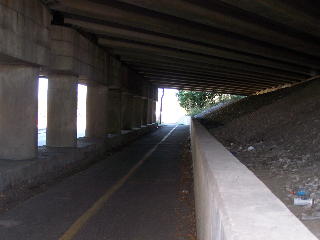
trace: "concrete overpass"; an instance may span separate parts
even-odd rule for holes
[[[120,61],[118,57],[108,52],[100,45],[95,42],[92,36],[65,25],[56,25],[57,18],[48,7],[40,1],[35,0],[19,1],[1,1],[1,45],[0,55],[1,69],[0,73],[1,83],[1,142],[0,159],[9,159],[16,160],[31,159],[37,156],[37,110],[38,102],[37,98],[38,80],[39,75],[49,77],[48,100],[48,113],[47,146],[56,147],[75,147],[77,143],[76,127],[77,109],[77,83],[83,83],[88,86],[87,110],[87,125],[86,136],[91,138],[120,133],[121,130],[127,130],[156,122],[155,121],[155,107],[157,96],[157,86],[125,64]]]
[[[71,164],[80,159],[94,158],[106,150],[105,139],[107,135],[119,136],[125,130],[153,128],[155,121],[155,107],[157,99],[157,88],[162,87],[244,95],[250,95],[267,89],[301,82],[318,75],[320,66],[319,25],[318,9],[320,4],[314,1],[309,4],[296,0],[243,1],[227,0],[160,0],[156,1],[146,0],[0,0],[0,159],[7,160],[2,163],[8,171],[1,175],[1,189],[21,183],[15,178],[34,179],[44,174],[44,162],[56,170],[66,168],[66,161]],[[207,142],[192,136],[196,141],[194,145],[199,163],[198,181],[200,188],[197,193],[199,198],[210,204],[201,206],[200,218],[208,212],[217,211],[218,221],[211,223],[212,218],[198,224],[202,239],[210,239],[215,234],[220,234],[218,239],[233,239],[233,224],[220,214],[230,215],[219,211],[229,206],[220,206],[221,200],[215,200],[219,204],[212,207],[210,196],[201,187],[214,179],[211,169],[202,166],[211,166],[207,153],[214,154],[202,148]],[[47,146],[55,155],[50,159],[38,151],[37,142],[38,76],[45,76],[49,78]],[[99,140],[93,144],[79,144],[76,134],[77,83],[88,85],[86,138]],[[277,207],[281,208],[282,226],[289,222],[297,226],[290,236],[307,236],[306,240],[315,238],[277,202]],[[287,228],[280,227],[272,239],[285,235]],[[26,230],[22,227],[11,235],[13,239],[21,239],[20,233]],[[262,209],[266,212],[275,200],[272,193],[267,192],[270,205]],[[274,230],[275,225],[260,226],[259,233],[263,235],[265,229]],[[259,190],[254,194],[268,191],[258,182],[254,182]],[[236,233],[243,237],[248,229],[238,228]],[[155,144],[151,152],[155,151],[166,138]],[[144,160],[150,157],[151,153],[142,148],[145,154]],[[180,141],[186,132],[182,130],[176,141]],[[65,228],[58,229],[54,236],[64,232]],[[29,221],[29,215],[22,215],[25,222]],[[12,174],[13,168],[19,169],[16,175]],[[66,155],[57,155],[57,148]],[[45,196],[44,200],[52,199],[50,194]],[[200,132],[207,137],[201,128],[193,134]],[[225,153],[217,143],[217,150]],[[40,196],[33,206],[42,201]],[[14,211],[6,216],[17,216]],[[237,162],[227,154],[230,161]],[[208,181],[202,177],[211,176]],[[167,134],[168,129],[159,134]],[[245,177],[249,173],[241,171]],[[29,209],[27,204],[21,208]],[[218,154],[219,159],[226,157]],[[115,139],[122,143],[126,141]]]
[[[317,74],[319,70],[318,20],[314,10],[318,3],[306,4],[296,1],[269,1],[265,3],[258,1],[212,1],[180,0],[175,1],[121,0],[117,1],[56,0],[45,1],[53,12],[54,23],[71,27],[90,37],[110,53],[118,56],[121,61],[132,69],[160,87],[169,87],[202,90],[213,90],[218,92],[248,95],[266,88],[304,80]]]
[[[75,146],[76,138],[76,85],[79,81],[88,85],[88,121],[87,136],[100,136],[106,132],[116,133],[123,129],[128,129],[155,122],[154,111],[157,87],[164,87],[210,91],[243,95],[250,95],[262,90],[303,81],[318,74],[320,63],[320,51],[318,41],[319,23],[315,11],[317,4],[303,4],[298,1],[269,1],[265,3],[258,1],[247,1],[241,2],[225,0],[205,1],[192,0],[160,1],[127,0],[93,1],[83,0],[9,1],[2,0],[1,5],[1,47],[0,52],[2,88],[1,101],[3,118],[1,122],[5,137],[1,143],[5,150],[0,150],[0,158],[19,159],[33,158],[36,154],[36,76],[41,75],[49,76],[48,146]],[[136,105],[138,115],[133,121],[130,104]],[[12,96],[20,96],[17,101],[12,102]],[[13,145],[21,147],[18,152]],[[63,109],[58,107],[63,102]]]

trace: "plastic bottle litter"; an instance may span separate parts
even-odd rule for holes
[[[252,146],[251,146],[247,148],[248,151],[252,151],[256,149]]]
[[[306,198],[308,198],[310,196],[310,192],[304,189],[299,189],[293,193],[295,194],[295,195],[299,197]]]
[[[313,199],[309,198],[305,199],[297,197],[295,198],[294,199],[294,205],[301,206],[312,205],[313,203]]]
[[[313,204],[313,200],[314,199],[310,198],[310,193],[309,191],[302,188],[300,188],[293,192],[293,194],[297,197],[294,197],[294,205],[301,206],[311,205]]]

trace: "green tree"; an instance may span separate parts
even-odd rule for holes
[[[228,101],[232,99],[239,99],[243,97],[241,96],[226,94],[219,94],[210,92],[206,92],[186,91],[182,90],[177,93],[177,95],[180,106],[186,110],[188,114],[192,116],[197,114],[213,106],[222,102]]]

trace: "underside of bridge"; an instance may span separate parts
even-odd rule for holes
[[[130,130],[156,122],[155,112],[158,88],[171,88],[243,95],[250,95],[266,90],[290,85],[316,77],[320,67],[320,48],[319,44],[320,30],[318,10],[320,5],[317,1],[279,0],[260,1],[210,0],[107,0],[0,0],[0,128],[1,132],[0,145],[0,159],[29,159],[37,156],[37,148],[38,76],[48,77],[48,107],[47,146],[54,147],[77,147],[77,83],[84,83],[88,88],[86,116],[87,120],[86,137],[104,137],[108,134],[120,134],[122,130]]]
[[[189,144],[184,145],[190,130],[185,126],[168,126],[114,154],[109,153],[158,128],[155,114],[159,88],[170,88],[247,96],[293,85],[320,77],[320,1],[312,0],[55,0],[0,0],[0,231],[1,239],[58,239],[177,239],[174,212],[184,211],[177,202],[192,195],[181,180],[187,169],[190,173],[193,165],[187,161],[182,169],[180,157],[191,160]],[[196,193],[198,230],[205,226],[205,238],[199,233],[199,240],[213,239],[210,234],[215,234],[222,239],[314,239],[260,181],[217,141],[197,121],[192,121],[191,136]],[[319,88],[310,86],[311,99],[305,97],[309,92],[295,94],[291,101],[283,101],[277,112],[272,105],[266,108],[275,113],[275,122],[266,118],[268,110],[254,118],[250,111],[248,120],[257,119],[258,125],[270,125],[263,130],[270,135],[280,134],[273,128],[277,123],[283,132],[298,135],[299,129],[308,135],[303,143],[315,136],[308,144],[318,149],[318,103],[314,103]],[[79,174],[49,191],[34,198],[7,214],[1,214],[5,193],[12,191],[33,191],[32,187],[70,175],[102,159],[101,164]],[[38,90],[40,77],[48,78],[46,145],[38,148]],[[78,84],[87,85],[85,138],[77,139]],[[290,88],[274,93],[250,97],[254,109],[263,105],[257,98],[267,96],[268,103],[282,96]],[[287,155],[283,158],[268,154],[276,145],[291,143],[279,138],[282,144],[266,144],[268,158],[276,158],[287,166]],[[249,132],[253,132],[251,121],[242,121],[236,128],[242,136],[244,122]],[[290,147],[301,147],[303,135],[298,136]],[[291,111],[290,106],[302,101],[307,107],[300,105]],[[290,122],[296,122],[293,128],[283,128]],[[240,114],[243,109],[232,108],[233,113]],[[308,119],[312,127],[307,128],[304,119]],[[191,172],[184,181],[192,182]],[[259,144],[268,138],[258,137]],[[300,160],[312,158],[309,153]],[[318,160],[320,153],[312,151]],[[105,204],[110,198],[114,204]],[[280,111],[289,108],[285,115]],[[289,173],[296,174],[297,168]],[[113,195],[122,188],[119,195]],[[302,121],[295,113],[300,113]],[[180,191],[181,199],[176,199]],[[173,238],[166,237],[170,233]]]
[[[153,83],[160,87],[213,91],[220,93],[227,93],[243,95],[249,95],[262,90],[303,81],[318,74],[320,66],[320,48],[319,44],[320,30],[318,9],[320,3],[316,1],[280,0],[261,1],[211,0],[95,0],[49,0],[45,2],[53,14],[53,24],[68,26],[78,31],[105,49],[109,53],[117,57],[131,69],[137,72]]]

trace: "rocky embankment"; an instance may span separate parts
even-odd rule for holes
[[[200,117],[202,122],[216,138],[222,142],[236,157],[259,177],[316,236],[320,239],[320,79],[293,87],[262,95],[252,96],[210,111]],[[298,190],[304,190],[307,194],[306,198],[312,198],[313,205],[298,206],[293,204]]]

